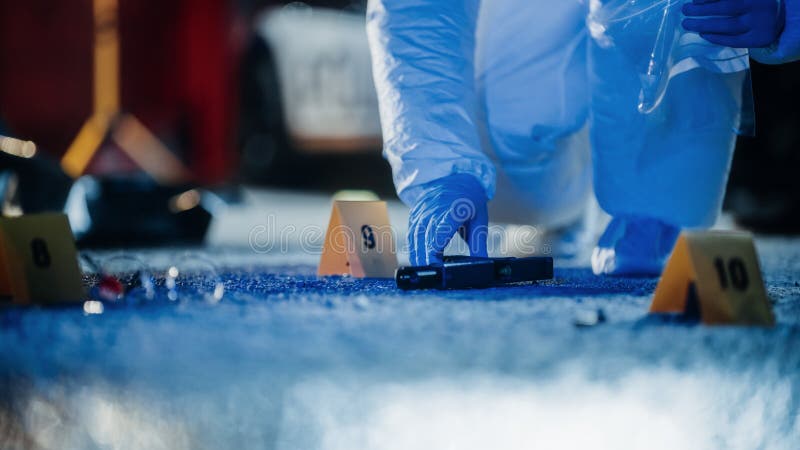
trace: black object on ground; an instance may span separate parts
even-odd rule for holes
[[[457,256],[455,257],[446,257],[443,264],[413,267],[402,267],[397,270],[395,278],[398,288],[405,290],[432,289],[464,289],[487,288],[519,283],[531,282],[553,278],[553,259],[549,257],[507,258],[478,258]]]
[[[84,248],[155,246],[196,245],[202,243],[212,218],[212,214],[204,200],[209,193],[189,186],[177,187],[160,186],[148,177],[142,176],[123,178],[97,178],[86,176],[77,180],[73,186],[65,209],[68,215],[79,247]]]
[[[24,158],[0,152],[0,168],[4,171],[13,172],[17,180],[16,186],[18,203],[23,212],[27,214],[58,211],[62,210],[73,180],[63,172],[57,162],[44,157]]]

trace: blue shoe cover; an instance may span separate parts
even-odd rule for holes
[[[665,223],[655,219],[636,217],[615,217],[610,222],[593,252],[591,260],[593,272],[597,275],[640,276],[656,276],[660,275],[680,233],[680,228]]]

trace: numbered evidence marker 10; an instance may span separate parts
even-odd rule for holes
[[[650,313],[685,313],[692,288],[703,323],[708,324],[733,324],[770,326],[774,324],[774,318],[763,282],[752,235],[738,232],[688,232],[681,235],[656,290]]]
[[[398,265],[394,240],[394,234],[389,222],[387,206],[385,202],[377,201],[334,201],[318,272],[319,276],[348,274],[358,278],[393,278]]]
[[[21,304],[42,303],[46,304],[79,302],[84,300],[84,290],[73,236],[66,216],[62,214],[36,214],[10,218],[0,218],[0,296]]]

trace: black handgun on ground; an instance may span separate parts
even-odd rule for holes
[[[429,266],[407,267],[402,267],[397,270],[395,277],[398,288],[405,290],[434,289],[445,290],[487,288],[519,283],[531,282],[553,278],[553,259],[549,257],[505,258],[479,258],[459,256],[445,258],[444,263]]]

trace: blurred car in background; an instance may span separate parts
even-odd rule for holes
[[[273,53],[287,131],[294,149],[304,152],[353,152],[373,150],[381,145],[381,133],[377,99],[372,78],[369,50],[365,30],[364,14],[294,5],[267,12],[257,22],[256,31]]]
[[[346,156],[350,156],[351,166],[372,166],[369,172],[379,171],[384,177],[378,184],[385,186],[390,179],[387,165],[380,160],[381,132],[377,100],[372,77],[370,57],[366,34],[363,2],[349,5],[345,8],[315,7],[308,4],[295,2],[284,6],[267,8],[254,19],[252,40],[244,58],[242,74],[239,138],[243,174],[246,180],[257,182],[291,182],[292,178],[308,178],[306,171],[321,160],[326,162],[326,178],[337,170],[330,165]],[[351,177],[350,182],[358,182]]]

